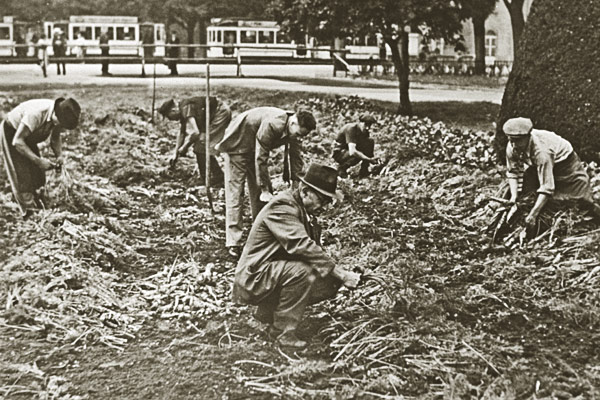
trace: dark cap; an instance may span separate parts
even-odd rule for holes
[[[315,163],[312,163],[309,167],[304,177],[298,179],[313,189],[329,197],[340,200],[341,196],[336,193],[337,181],[338,174],[337,170],[331,167]]]
[[[59,98],[55,101],[54,110],[56,115],[59,122],[64,128],[68,129],[72,129],[76,128],[78,124],[81,111],[80,105],[72,98]]]
[[[170,99],[163,103],[157,110],[161,115],[166,117],[166,116],[174,106],[176,104],[175,103],[174,99]]]
[[[359,118],[359,121],[363,122],[366,124],[372,124],[377,123],[377,121],[370,113],[366,112],[365,112],[361,114]]]

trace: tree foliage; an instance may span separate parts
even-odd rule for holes
[[[500,128],[509,117],[520,116],[531,118],[535,127],[553,131],[569,140],[582,157],[588,159],[600,159],[600,137],[598,133],[600,125],[600,70],[597,66],[600,59],[600,3],[596,0],[579,0],[568,4],[560,0],[535,0],[515,56],[513,68],[508,80],[503,99],[496,138],[496,149],[504,159],[506,139]]]
[[[365,35],[369,33],[382,35],[383,40],[390,46],[398,77],[400,94],[399,113],[413,114],[409,96],[409,61],[408,48],[409,32],[419,32],[427,38],[443,38],[450,42],[454,42],[460,38],[461,22],[462,16],[457,2],[446,0],[316,0],[271,0],[270,7],[276,19],[285,27],[292,36],[300,37],[307,34],[325,39],[337,37]]]

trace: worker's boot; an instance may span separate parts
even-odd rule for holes
[[[308,343],[305,341],[298,338],[295,330],[284,331],[277,339],[277,342],[284,347],[289,347],[293,348],[300,349],[307,347]]]
[[[364,160],[361,164],[361,166],[358,177],[361,179],[365,178],[369,176],[369,163],[365,161]]]

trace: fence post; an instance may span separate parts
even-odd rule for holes
[[[241,53],[240,48],[236,46],[235,50],[236,54],[237,62],[237,68],[236,75],[237,77],[241,77],[242,74],[241,69],[241,61],[242,63],[241,57]]]

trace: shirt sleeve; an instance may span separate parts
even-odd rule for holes
[[[296,138],[294,138],[289,140],[289,150],[290,172],[290,179],[293,181],[299,181],[299,176],[302,172],[304,167],[304,162],[302,156],[302,143]]]
[[[268,168],[268,162],[271,149],[272,151],[277,145],[277,143],[281,136],[282,129],[277,129],[278,127],[271,121],[266,120],[261,123],[257,132],[256,139],[255,162],[257,180],[261,191],[273,191]]]
[[[518,161],[514,155],[513,151],[513,147],[509,143],[506,150],[507,172],[507,179],[518,179],[522,177],[524,173],[524,169],[522,163]]]
[[[549,155],[536,155],[536,166],[537,170],[538,178],[540,185],[537,192],[541,194],[545,194],[549,196],[553,196],[555,189],[555,184],[553,172],[554,162],[553,158]]]
[[[298,209],[290,204],[283,202],[272,204],[270,211],[264,221],[269,230],[285,251],[296,259],[307,263],[313,270],[317,274],[321,277],[327,276],[335,266],[333,261],[319,245],[312,239],[309,236],[304,225],[301,220]]]
[[[352,126],[350,130],[349,128],[345,133],[346,144],[347,143],[358,143],[359,135],[360,133],[358,127],[354,126]]]
[[[25,125],[32,133],[37,129],[43,124],[43,114],[39,112],[25,112],[22,119],[21,118],[21,123]],[[16,126],[15,129],[19,129]]]

